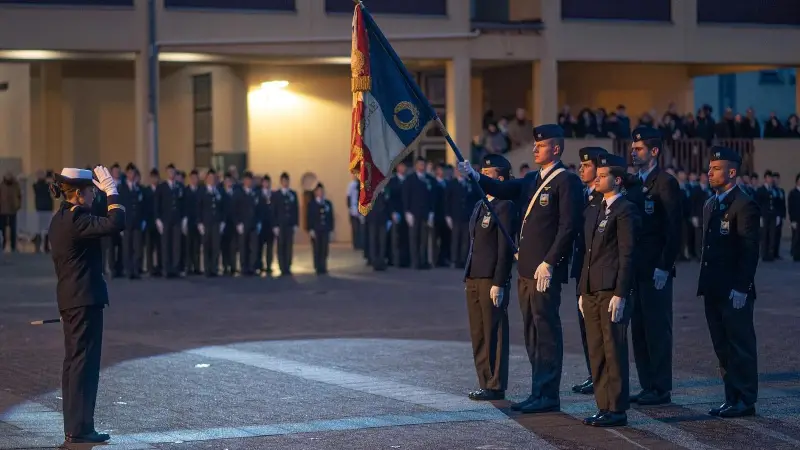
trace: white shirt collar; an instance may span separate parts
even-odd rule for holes
[[[639,171],[639,175],[643,182],[644,181],[645,181],[650,174],[657,166],[657,164],[645,171]]]
[[[623,195],[620,193],[618,193],[614,195],[614,196],[604,200],[606,203],[606,209],[609,209],[614,202]]]
[[[557,163],[558,162],[555,162],[546,168],[540,168],[540,178],[542,179],[546,179],[547,175],[556,167]]]
[[[734,186],[724,192],[720,194],[717,194],[717,198],[718,202],[722,202],[727,195],[734,189],[738,186],[736,185],[734,185]]]
[[[593,185],[589,185],[585,187],[587,188],[586,189],[587,195],[592,194],[594,191],[594,187]]]
[[[207,185],[207,191],[210,193],[214,193],[215,189],[216,188],[211,185]]]
[[[282,187],[281,190],[281,191],[285,196],[288,193],[289,189],[287,188]]]

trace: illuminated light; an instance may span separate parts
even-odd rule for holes
[[[217,59],[212,55],[197,53],[164,52],[159,54],[159,60],[166,62],[181,62],[185,63],[200,62],[212,62]]]
[[[0,59],[32,60],[45,60],[60,59],[67,55],[67,54],[58,51],[40,50],[8,50],[4,51],[0,51]]]
[[[276,91],[284,89],[289,86],[289,82],[284,80],[279,80],[277,81],[270,81],[262,83],[260,87],[262,90],[269,91]]]

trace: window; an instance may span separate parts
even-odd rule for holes
[[[211,167],[212,158],[213,126],[212,97],[212,75],[210,73],[193,76],[193,131],[194,153],[194,165],[201,167]]]
[[[296,11],[295,6],[295,0],[164,0],[165,8],[201,9],[224,10],[237,11],[235,10],[250,11],[287,11],[292,12]]]
[[[369,0],[365,4],[370,13],[381,14],[396,14],[413,15],[436,16],[443,16],[447,15],[447,0]],[[355,6],[353,0],[325,0],[325,9],[327,13],[348,13],[352,14]]]
[[[750,24],[781,25],[800,26],[800,3],[796,0],[771,0],[767,2],[760,0],[697,0],[697,23]]]
[[[562,19],[618,20],[661,22],[671,22],[671,0],[561,0],[561,13]]]
[[[0,5],[8,4],[46,6],[78,6],[101,7],[134,7],[134,0],[0,0]]]
[[[776,70],[763,70],[759,72],[759,85],[784,85],[784,80],[782,74]]]

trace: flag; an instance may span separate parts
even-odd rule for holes
[[[350,170],[356,175],[361,187],[358,208],[361,215],[367,215],[372,207],[376,194],[380,192],[388,181],[395,166],[413,152],[415,141],[423,135],[426,128],[436,117],[433,109],[366,9],[359,3],[355,8],[352,25],[351,67],[353,100],[351,137]]]

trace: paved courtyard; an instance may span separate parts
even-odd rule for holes
[[[629,412],[630,427],[606,430],[581,426],[580,419],[594,411],[593,397],[570,393],[569,386],[585,377],[573,296],[564,294],[561,312],[566,338],[561,412],[526,417],[510,411],[507,402],[475,403],[464,395],[476,385],[460,270],[443,269],[421,272],[399,269],[373,274],[356,252],[342,247],[332,250],[331,276],[312,276],[308,248],[297,248],[295,279],[225,278],[110,280],[111,306],[107,310],[101,382],[96,419],[98,429],[112,433],[111,448],[190,450],[440,449],[779,449],[800,447],[800,280],[800,265],[785,261],[760,264],[757,281],[756,327],[759,339],[761,386],[757,418],[727,420],[709,417],[704,412],[723,398],[701,304],[694,295],[697,263],[682,263],[678,268],[674,313],[674,404],[663,407],[636,407]],[[30,326],[32,320],[57,317],[52,264],[46,255],[0,254],[0,449],[57,448],[63,440],[60,408],[60,370],[63,351],[60,324]],[[514,291],[510,309],[512,338],[509,397],[513,400],[525,399],[530,387],[530,368],[521,338],[521,321]]]

